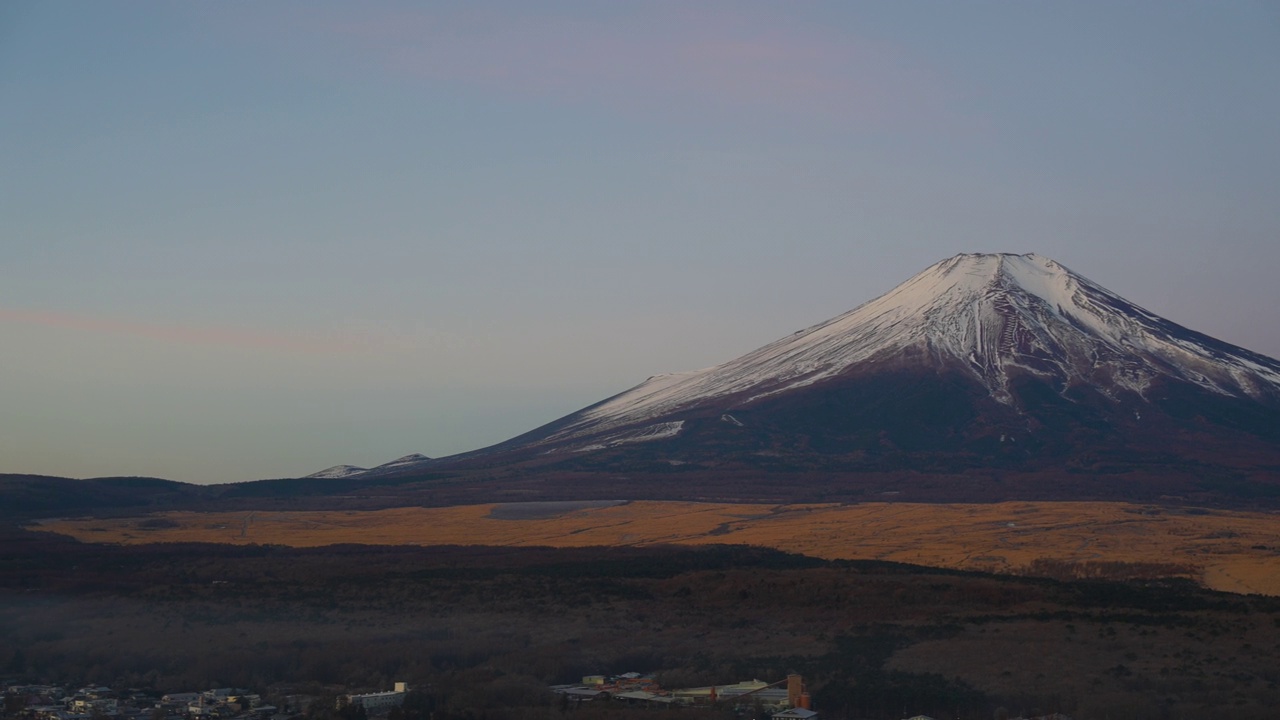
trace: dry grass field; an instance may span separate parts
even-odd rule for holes
[[[72,536],[82,541],[116,543],[195,542],[275,544],[302,547],[349,543],[394,545],[591,546],[724,543],[763,546],[829,559],[879,559],[937,567],[1030,574],[1115,576],[1126,572],[1188,576],[1210,588],[1232,592],[1280,595],[1280,518],[1274,514],[1144,506],[1119,503],[1036,502],[977,504],[738,505],[640,501],[623,503],[537,503],[359,511],[205,513],[178,512],[123,519],[63,519],[40,522],[40,529]]]

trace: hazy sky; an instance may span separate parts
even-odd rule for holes
[[[931,263],[963,251],[1040,252],[1173,321],[1271,356],[1280,356],[1280,10],[1276,2],[623,2],[5,2],[0,18],[0,471],[82,476],[134,474],[205,483],[301,475],[338,463],[374,465],[414,451],[440,456],[496,443],[661,373],[713,365],[872,299]]]

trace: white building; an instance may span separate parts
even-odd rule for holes
[[[348,704],[361,706],[370,714],[376,714],[389,711],[393,707],[398,707],[402,705],[408,690],[407,684],[403,682],[397,682],[393,691],[353,695],[349,695],[344,698]]]

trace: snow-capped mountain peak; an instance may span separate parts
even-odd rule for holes
[[[419,466],[429,464],[433,459],[417,452],[371,468],[365,468],[349,465],[338,465],[307,476],[307,478],[323,478],[334,479],[339,478],[374,477],[386,474],[393,474]]]
[[[337,479],[357,476],[367,471],[367,469],[351,465],[343,464],[330,467],[318,472],[305,476],[305,478],[328,479]]]
[[[431,464],[434,459],[419,453],[413,453],[374,467],[366,471],[362,476],[369,478],[390,474],[395,474]]]
[[[1032,373],[1061,388],[1088,383],[1108,395],[1132,394],[1140,397],[1160,376],[1189,382],[1219,394],[1237,397],[1280,397],[1280,362],[1194,332],[1156,316],[1049,259],[1033,254],[961,254],[937,263],[883,295],[844,314],[781,339],[734,360],[705,370],[656,376],[638,386],[569,417],[543,442],[555,442],[657,420],[679,410],[718,404],[727,412],[766,398],[831,379],[860,366],[879,363],[954,364],[980,378],[996,401],[1012,403],[1009,383],[1012,372]]]

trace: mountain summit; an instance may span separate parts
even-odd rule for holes
[[[1018,374],[1035,377],[1061,394],[1083,386],[1114,398],[1128,397],[1146,400],[1153,383],[1162,378],[1185,382],[1225,396],[1280,401],[1280,362],[1191,331],[1158,317],[1051,260],[1032,254],[964,254],[936,263],[884,295],[842,315],[779,340],[732,361],[701,371],[657,376],[632,389],[566,419],[546,441],[564,441],[714,404],[727,412],[749,408],[762,400],[820,384],[849,373],[890,366],[957,370],[981,384],[995,401],[1011,406],[1017,403],[1011,385]],[[674,434],[678,428],[669,424],[641,430],[634,440]]]
[[[1280,499],[1280,362],[1167,321],[1047,258],[1031,254],[964,254],[940,261],[870,303],[705,370],[656,376],[624,392],[494,447],[430,462],[432,471],[492,472],[519,479],[519,492],[588,494],[608,476],[697,497],[802,498],[863,497],[875,487],[922,499],[974,500],[1001,497],[1145,497],[1269,493]],[[903,478],[964,476],[965,483],[934,484],[925,494]],[[1035,491],[1007,493],[1006,477],[1019,476]],[[407,476],[428,466],[411,462],[389,474]]]

